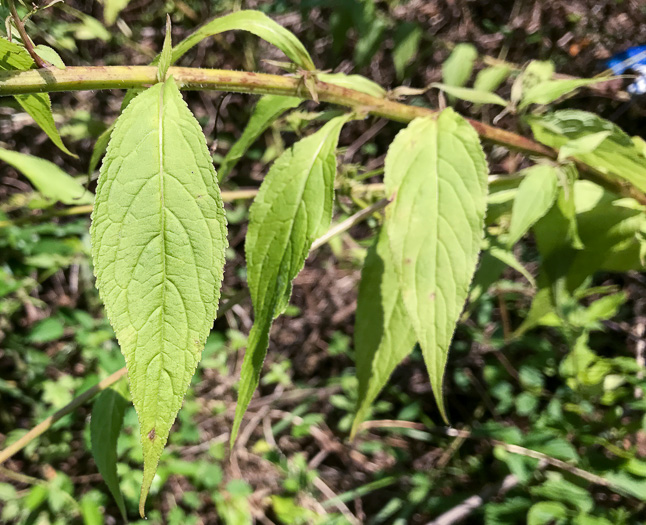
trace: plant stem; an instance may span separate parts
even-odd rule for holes
[[[348,230],[355,225],[358,224],[376,212],[386,207],[388,203],[388,199],[383,199],[366,208],[361,210],[340,223],[330,228],[328,232],[313,242],[310,251],[316,250],[337,235]]]
[[[500,446],[510,453],[521,455],[544,461],[548,464],[555,467],[568,472],[587,481],[598,485],[607,487],[624,494],[623,490],[620,486],[601,476],[582,469],[564,461],[541,452],[517,445],[511,444],[495,439],[490,439],[484,436],[474,434],[468,430],[463,430],[449,427],[445,428],[441,427],[429,428],[424,424],[415,422],[392,420],[373,420],[363,422],[360,427],[360,430],[378,428],[406,428],[420,430],[436,434],[440,434],[452,437],[459,437],[467,439],[480,440],[486,440],[495,445]]]
[[[68,404],[51,416],[44,420],[11,445],[0,451],[0,465],[21,450],[30,442],[44,433],[58,420],[87,402],[98,393],[108,388],[124,376],[128,372],[124,367],[92,387],[75,398]],[[388,204],[388,200],[382,199],[368,208],[361,210],[344,221],[334,226],[325,234],[312,244],[311,251],[315,250],[328,242],[333,237],[348,230],[353,226],[364,220],[376,211],[383,208]],[[224,313],[243,300],[247,295],[247,290],[241,290],[219,308],[217,316],[221,317]]]
[[[152,66],[99,66],[95,67],[68,67],[64,70],[56,69],[0,72],[0,95],[10,95],[43,92],[113,89],[146,88],[156,83],[157,68]],[[183,90],[213,90],[257,94],[276,94],[311,99],[309,91],[305,89],[299,78],[241,71],[176,67],[170,67],[168,71]],[[375,97],[358,91],[322,82],[317,82],[318,100],[352,108],[358,111],[406,123],[416,118],[436,115],[437,111],[426,108],[408,105],[382,98]],[[504,145],[516,150],[545,157],[556,158],[556,151],[519,135],[472,120],[471,123],[483,139]]]
[[[64,70],[53,68],[23,71],[0,71],[0,96],[44,92],[145,88],[157,83],[157,66],[95,66],[91,67],[68,67]],[[258,94],[289,95],[311,100],[311,95],[299,78],[241,71],[177,67],[170,67],[169,73],[183,90],[211,90]],[[359,91],[323,82],[317,81],[316,92],[320,101],[353,108],[356,112],[369,114],[404,123],[419,117],[437,116],[437,110],[404,104],[387,99],[372,96]],[[525,137],[472,119],[467,119],[482,139],[526,154],[552,159],[557,159],[557,151]],[[646,195],[631,184],[602,173],[592,167],[581,162],[576,162],[580,175],[620,195],[633,198],[646,205]]]
[[[124,376],[126,372],[124,367],[75,398],[68,404],[44,420],[33,428],[22,437],[0,452],[0,465],[26,446],[30,442],[41,435],[51,427],[55,422],[82,405],[93,397],[98,393],[106,389]]]
[[[24,46],[36,64],[38,68],[46,68],[45,62],[38,55],[35,51],[32,41],[27,34],[22,20],[17,11],[13,0],[8,0],[8,3],[12,19],[21,38]]]

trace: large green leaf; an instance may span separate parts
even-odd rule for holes
[[[54,143],[60,149],[64,152],[72,156],[77,157],[67,149],[62,140],[54,122],[49,94],[45,93],[32,93],[34,94],[18,95],[14,97],[23,108],[34,120]],[[25,71],[30,69],[35,66],[32,58],[24,47],[14,42],[10,42],[4,38],[0,38],[0,70],[6,71],[15,70]]]
[[[610,132],[609,136],[589,152],[582,151],[572,156],[603,173],[629,182],[642,191],[646,191],[646,161],[630,137],[614,124],[594,114],[578,110],[563,110],[541,116],[534,116],[526,117],[537,140],[548,146],[555,148],[560,148],[573,140],[601,132]]]
[[[533,226],[538,249],[544,261],[543,268],[553,282],[562,277],[567,277],[568,288],[573,291],[589,276],[600,270],[621,272],[631,270],[639,270],[644,267],[640,255],[640,240],[646,233],[646,215],[641,205],[632,199],[623,199],[595,184],[588,181],[577,181],[573,186],[573,204],[580,246],[575,248],[570,232],[569,219],[563,211],[563,200],[560,196],[557,204],[540,220]]]
[[[297,65],[306,70],[316,70],[314,64],[309,54],[303,45],[292,32],[277,23],[262,12],[253,10],[241,10],[225,16],[217,18],[205,24],[173,48],[172,63],[176,62],[185,53],[204,39],[229,30],[244,30],[252,33],[280,49],[285,55]]]
[[[303,266],[313,241],[328,229],[331,220],[334,196],[334,181],[336,173],[336,148],[340,131],[348,116],[342,116],[333,119],[314,134],[298,142],[279,157],[268,172],[250,209],[250,215],[245,247],[247,262],[248,285],[254,309],[255,319],[248,341],[244,361],[242,366],[236,413],[230,441],[234,442],[243,416],[257,386],[268,344],[269,332],[273,319],[282,313],[287,306],[291,294],[292,282]]]
[[[78,182],[55,164],[44,159],[21,153],[0,148],[0,160],[10,164],[28,178],[36,188],[44,197],[70,205],[89,204],[93,202],[94,196]]]
[[[291,97],[274,95],[267,95],[260,98],[252,114],[246,127],[240,137],[228,152],[219,168],[218,176],[219,180],[223,180],[231,171],[238,161],[245,153],[250,146],[270,125],[286,111],[295,107],[301,103],[301,99],[295,97]]]
[[[374,246],[369,249],[362,272],[357,305],[354,335],[357,375],[359,383],[357,410],[351,433],[352,438],[367,415],[370,406],[387,382],[394,369],[412,350],[416,342],[416,336],[403,303],[397,275],[393,266],[386,231],[382,229]]]
[[[140,504],[141,513],[171,426],[180,408],[216,314],[226,246],[226,221],[216,177],[201,128],[183,100],[172,76],[166,82],[157,84],[135,98],[117,121],[100,174],[91,230],[93,258],[98,287],[127,363],[132,398],[139,417],[144,460],[144,474]]]
[[[510,246],[514,244],[542,217],[547,213],[552,206],[557,196],[558,180],[556,168],[549,165],[537,165],[523,171],[524,177],[518,188],[513,204],[510,229],[506,244]]]
[[[124,501],[119,486],[117,474],[117,442],[122,428],[124,415],[128,402],[125,396],[125,381],[120,381],[117,385],[102,392],[93,405],[90,423],[90,432],[92,452],[97,467],[115,500],[124,520],[126,520],[126,513]]]
[[[456,324],[463,307],[475,269],[483,235],[488,170],[485,157],[475,131],[464,119],[448,108],[436,120],[432,118],[416,119],[396,137],[390,147],[386,158],[384,179],[387,193],[392,202],[386,209],[386,228],[404,302],[422,350],[435,396],[442,415],[446,419],[442,393],[442,383],[449,347]]]

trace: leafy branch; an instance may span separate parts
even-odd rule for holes
[[[158,68],[153,66],[92,66],[88,67],[68,67],[64,70],[52,68],[46,70],[0,71],[0,96],[50,92],[110,89],[128,89],[145,88],[158,82]],[[290,96],[311,100],[312,95],[298,78],[262,73],[228,70],[179,67],[170,67],[168,71],[182,90],[210,90],[253,94]],[[416,118],[435,117],[439,111],[377,97],[354,89],[316,80],[316,91],[319,101],[352,108],[357,111],[406,124]],[[476,131],[482,140],[503,146],[525,154],[555,160],[559,157],[557,151],[524,136],[472,119],[466,119]],[[581,161],[576,161],[581,176],[614,192],[646,204],[646,195],[634,186],[610,176]]]
[[[11,18],[21,38],[26,49],[31,56],[38,68],[44,68],[48,65],[43,60],[36,52],[33,44],[25,29],[23,21],[19,15],[15,6],[14,0],[8,0],[9,10],[10,8]]]

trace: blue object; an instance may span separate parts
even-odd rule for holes
[[[635,82],[628,86],[627,91],[634,95],[639,95],[646,94],[646,45],[635,46],[613,56],[606,63],[607,67],[616,75],[621,75],[627,71],[631,70],[639,75]]]

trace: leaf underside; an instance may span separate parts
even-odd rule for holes
[[[395,137],[386,157],[384,178],[387,194],[393,202],[386,208],[385,226],[388,236],[393,265],[398,276],[403,300],[424,356],[433,390],[442,416],[446,420],[442,391],[442,383],[449,347],[455,327],[467,297],[469,287],[476,265],[483,235],[486,204],[488,170],[485,156],[476,133],[468,122],[448,108],[435,120],[431,118],[417,119]]]
[[[248,284],[254,309],[255,319],[249,338],[242,368],[236,413],[230,440],[234,442],[243,416],[257,386],[269,339],[269,332],[273,319],[282,313],[287,306],[291,293],[292,281],[302,268],[313,241],[328,229],[331,220],[334,196],[334,181],[336,173],[336,159],[335,152],[340,131],[348,116],[342,116],[331,120],[317,132],[297,143],[278,158],[269,171],[250,210],[249,224],[245,247],[247,262]]]
[[[180,408],[216,314],[227,242],[225,216],[215,173],[201,128],[183,100],[172,76],[166,82],[157,84],[137,96],[117,120],[100,173],[91,227],[92,251],[98,287],[126,360],[131,393],[140,421],[144,463],[140,510],[143,515],[145,501],[172,424]]]

